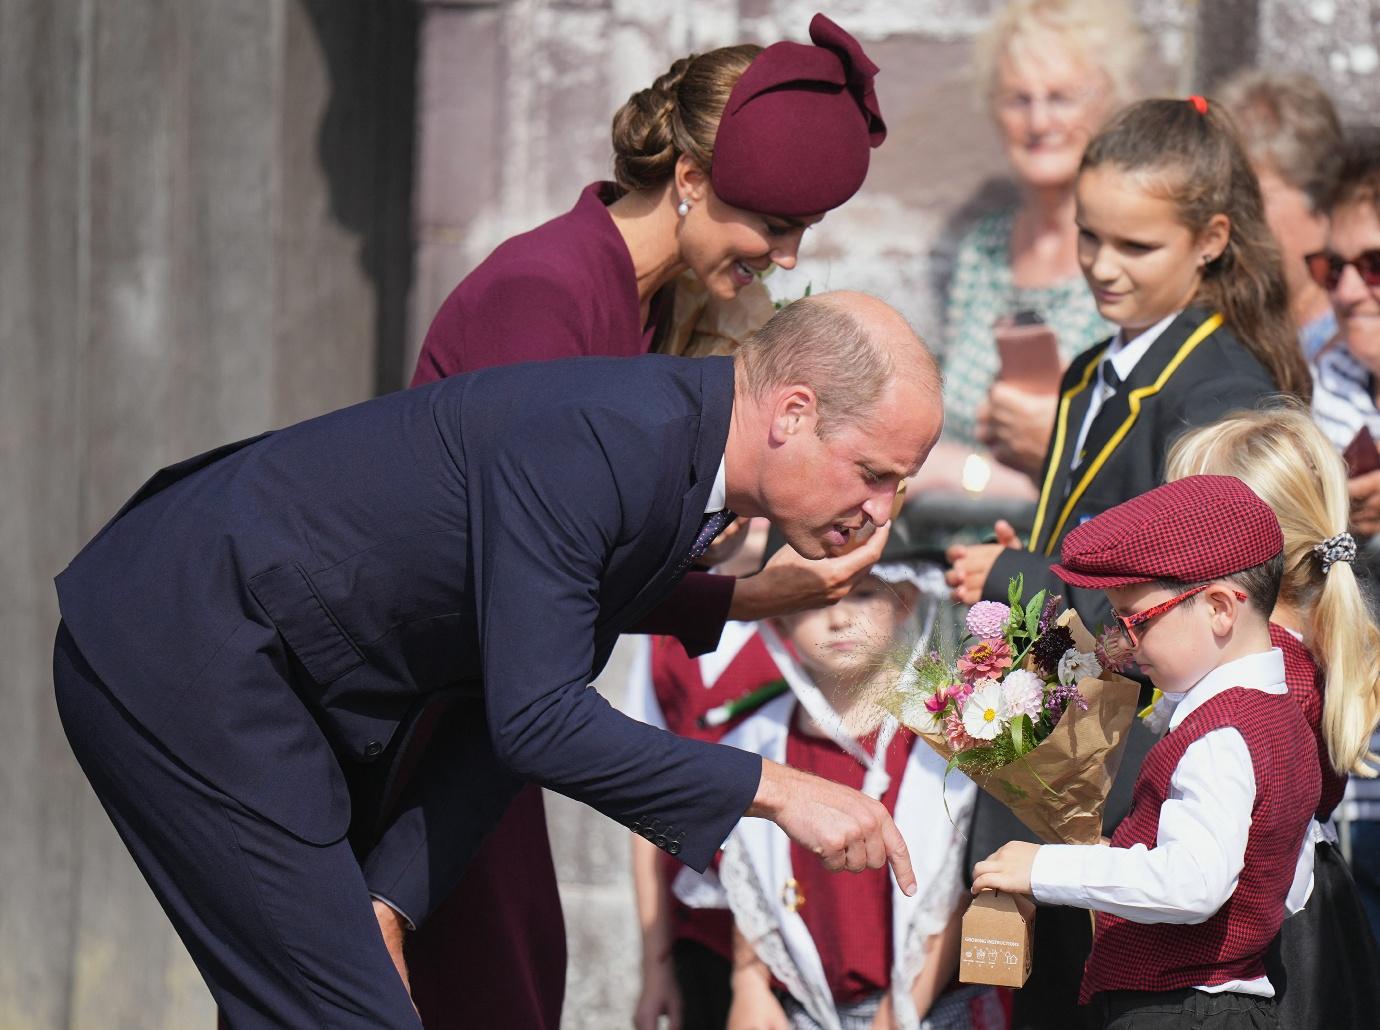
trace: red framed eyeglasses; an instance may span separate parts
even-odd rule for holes
[[[1142,625],[1154,618],[1167,612],[1188,599],[1208,589],[1211,583],[1200,585],[1138,613],[1127,616],[1123,616],[1114,612],[1113,616],[1129,646],[1134,649],[1139,647],[1139,639],[1134,627]],[[1239,590],[1232,591],[1239,602],[1244,602],[1248,599],[1246,594]]]
[[[1353,259],[1347,260],[1329,249],[1308,254],[1304,258],[1310,277],[1321,287],[1330,292],[1335,291],[1347,267],[1354,266],[1365,285],[1371,288],[1380,287],[1380,249],[1370,249],[1359,254]]]

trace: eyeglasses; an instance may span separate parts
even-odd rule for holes
[[[1380,287],[1380,249],[1371,249],[1361,253],[1351,260],[1344,259],[1333,251],[1325,250],[1308,254],[1304,258],[1310,276],[1319,286],[1330,292],[1335,291],[1348,265],[1355,268],[1366,286],[1373,288]]]
[[[1128,616],[1112,613],[1129,647],[1135,649],[1139,647],[1139,638],[1134,628],[1141,625],[1169,611],[1183,602],[1209,588],[1210,583],[1198,586],[1138,613]],[[1244,602],[1248,599],[1246,593],[1236,590],[1232,591],[1239,602]]]

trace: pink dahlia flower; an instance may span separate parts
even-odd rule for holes
[[[966,617],[967,631],[975,637],[984,639],[1001,638],[1011,615],[1011,610],[1008,605],[993,601],[980,601],[971,607]]]

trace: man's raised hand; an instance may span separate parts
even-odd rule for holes
[[[857,548],[839,556],[813,560],[804,558],[788,545],[779,549],[758,573],[739,579],[735,585],[728,616],[735,621],[753,621],[835,604],[846,596],[880,558],[890,531],[890,522],[879,527]]]
[[[917,888],[906,843],[883,804],[848,787],[763,759],[759,790],[745,815],[772,819],[791,838],[819,857],[827,870],[859,872],[867,868],[880,868],[889,863],[896,881],[907,896],[912,896]]]

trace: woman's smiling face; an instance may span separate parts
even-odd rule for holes
[[[795,218],[761,215],[729,205],[718,199],[706,177],[700,198],[681,221],[679,232],[681,258],[716,298],[729,299],[774,265],[787,269],[794,268],[804,232],[822,219],[823,215]]]

